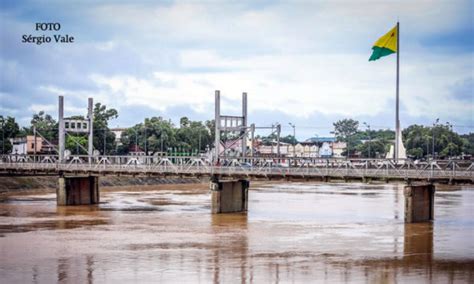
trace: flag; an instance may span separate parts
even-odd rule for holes
[[[373,52],[370,58],[369,57],[369,61],[374,61],[384,56],[386,56],[397,52],[397,37],[398,39],[397,30],[397,26],[393,28],[387,33],[381,37],[377,40],[372,48]]]

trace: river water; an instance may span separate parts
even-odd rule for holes
[[[97,206],[56,207],[55,194],[36,194],[11,196],[0,204],[0,283],[7,283],[154,283],[159,282],[182,283],[255,283],[320,282],[403,283],[411,282],[432,283],[474,283],[474,187],[437,190],[435,200],[435,222],[423,224],[404,224],[404,206],[403,185],[386,184],[376,185],[349,183],[252,183],[249,193],[248,214],[210,214],[210,194],[207,185],[168,185],[133,188],[120,187],[101,191],[101,204]]]

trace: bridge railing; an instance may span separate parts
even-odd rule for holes
[[[384,159],[299,158],[288,159],[266,158],[257,157],[251,158],[234,158],[220,159],[217,163],[213,163],[206,157],[174,156],[159,157],[155,156],[101,156],[90,158],[86,156],[70,156],[61,163],[56,155],[0,155],[0,169],[6,171],[23,170],[46,171],[72,171],[102,173],[158,173],[181,174],[205,174],[279,176],[303,176],[368,177],[429,178],[472,178],[474,169],[473,161],[455,160],[436,160],[420,163],[409,160],[402,160],[396,161]]]

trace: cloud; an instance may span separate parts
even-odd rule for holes
[[[473,95],[472,88],[474,62],[472,41],[461,40],[458,35],[462,32],[472,33],[472,1],[421,1],[375,2],[321,1],[292,3],[280,2],[257,6],[250,2],[205,3],[201,2],[152,3],[145,1],[115,3],[105,1],[86,5],[57,3],[54,9],[65,31],[75,34],[76,44],[31,46],[19,43],[22,33],[33,33],[32,26],[36,19],[27,13],[26,7],[44,16],[52,13],[34,2],[5,8],[1,13],[2,19],[10,28],[0,30],[0,69],[5,70],[0,77],[1,111],[12,115],[47,108],[54,112],[58,95],[64,95],[70,112],[84,112],[87,96],[127,114],[144,107],[150,113],[184,116],[189,114],[212,119],[214,90],[222,90],[222,110],[230,114],[240,113],[240,93],[248,91],[250,113],[261,123],[283,119],[301,122],[323,116],[326,120],[347,117],[370,119],[392,118],[395,92],[395,55],[368,63],[371,45],[400,18],[401,26],[401,106],[402,124],[429,122],[436,116],[462,124],[472,124]],[[121,124],[130,125],[142,120],[141,113],[126,116]],[[452,41],[451,45],[465,47],[450,50],[444,41],[447,37]],[[276,114],[273,119],[262,117],[259,113]]]

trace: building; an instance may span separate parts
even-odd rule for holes
[[[110,131],[114,133],[115,137],[116,146],[117,145],[122,145],[121,141],[122,133],[126,131],[128,129],[126,128],[111,128]]]
[[[145,156],[146,154],[144,150],[142,149],[137,145],[131,145],[129,148],[129,155],[132,156]]]
[[[11,144],[12,144],[12,154],[41,154],[44,147],[43,146],[43,140],[42,138],[37,136],[35,142],[35,136],[31,135],[29,135],[25,137],[13,138],[9,139]]]
[[[346,142],[333,142],[331,146],[332,146],[332,157],[338,158],[343,157],[342,153],[346,150],[347,144]]]

